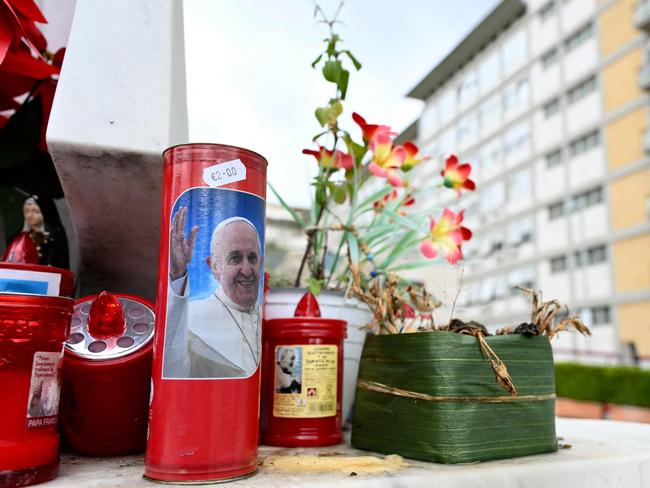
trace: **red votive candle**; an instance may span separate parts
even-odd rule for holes
[[[262,411],[263,439],[265,444],[291,447],[332,445],[342,442],[341,406],[343,367],[343,341],[346,336],[347,322],[339,320],[321,318],[317,299],[308,291],[298,304],[294,317],[265,320],[263,326]]]
[[[53,479],[58,473],[58,451],[59,439],[57,427],[60,387],[60,369],[64,342],[68,337],[74,301],[68,298],[10,294],[0,294],[0,389],[2,396],[0,403],[0,487],[25,486]]]

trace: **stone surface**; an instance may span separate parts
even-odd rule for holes
[[[161,153],[167,146],[188,141],[185,83],[182,3],[178,0],[172,2],[115,0],[98,2],[77,2],[65,59],[48,128],[47,141],[69,205],[80,248],[81,268],[81,296],[107,289],[144,296],[150,299],[155,297],[160,216],[161,172]]]
[[[557,431],[563,442],[573,447],[553,453],[514,459],[464,465],[446,465],[407,460],[408,467],[378,474],[370,474],[342,472],[337,468],[347,463],[337,463],[331,472],[318,473],[280,472],[264,465],[264,461],[271,456],[324,454],[346,458],[354,456],[367,456],[372,453],[356,450],[344,445],[322,448],[298,449],[284,449],[261,446],[259,451],[260,465],[259,473],[249,479],[233,482],[229,486],[263,487],[352,486],[392,487],[397,486],[420,487],[442,486],[447,487],[493,487],[498,488],[524,486],[528,488],[541,487],[614,487],[627,488],[646,487],[650,485],[650,425],[609,421],[557,419]],[[137,456],[106,459],[92,459],[63,455],[59,478],[40,486],[49,487],[153,487],[152,482],[143,479],[143,456]]]

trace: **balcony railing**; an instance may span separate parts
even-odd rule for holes
[[[646,0],[639,0],[635,12],[634,17],[634,21],[637,28],[650,32],[650,1]]]
[[[644,137],[643,141],[644,143],[644,147],[646,154],[650,154],[650,125],[646,130],[644,134]]]

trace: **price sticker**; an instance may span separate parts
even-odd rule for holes
[[[203,170],[203,179],[206,184],[211,187],[218,187],[247,179],[246,178],[246,168],[240,159],[233,160],[208,167]]]

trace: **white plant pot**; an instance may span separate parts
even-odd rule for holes
[[[355,391],[360,359],[365,340],[366,333],[362,328],[372,320],[372,311],[362,302],[353,298],[344,299],[344,294],[324,291],[317,297],[322,317],[347,321],[347,337],[344,342],[344,357],[342,407],[342,420],[344,424],[348,418],[354,401]],[[298,302],[307,290],[299,288],[271,288],[265,298],[264,319],[270,319],[288,317],[293,317]]]

